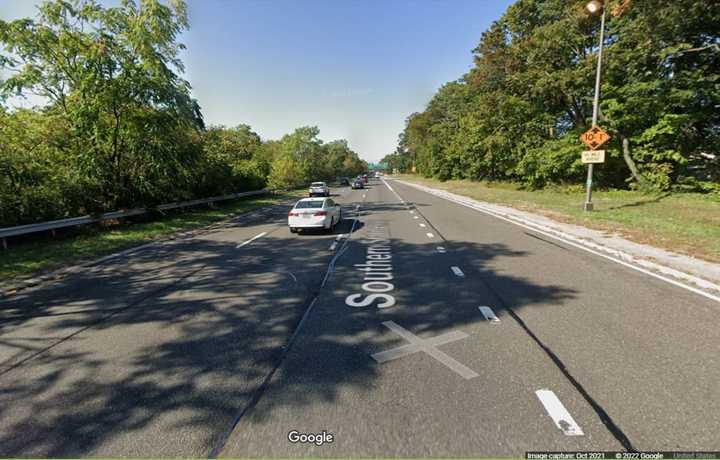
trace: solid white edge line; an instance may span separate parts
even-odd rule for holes
[[[488,210],[479,208],[477,205],[473,206],[451,198],[434,193],[429,192],[418,188],[420,190],[446,200],[492,216],[496,218],[527,229],[540,234],[547,236],[563,243],[585,251],[627,267],[670,284],[671,284],[720,303],[720,297],[657,274],[611,256],[553,234],[513,220]]]
[[[584,434],[582,430],[555,394],[550,390],[546,389],[536,390],[536,395],[555,424],[566,436],[583,436]]]
[[[455,266],[451,266],[451,269],[455,275],[459,277],[463,277],[465,276],[463,272],[459,267]]]
[[[264,236],[267,235],[268,232],[263,232],[242,243],[237,245],[236,248],[240,248],[254,241],[255,240]]]
[[[500,321],[499,319],[491,308],[487,306],[479,306],[478,308],[487,321],[494,323],[499,323]]]

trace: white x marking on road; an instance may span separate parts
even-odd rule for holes
[[[426,339],[422,339],[408,331],[391,320],[381,323],[410,343],[396,348],[391,349],[371,355],[377,362],[382,363],[422,351],[437,360],[467,380],[478,376],[478,374],[471,369],[460,363],[451,357],[437,349],[438,346],[466,338],[468,335],[460,331],[454,331]]]

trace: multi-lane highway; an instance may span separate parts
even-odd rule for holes
[[[520,456],[531,450],[720,450],[720,303],[564,243],[394,181],[373,181],[367,190],[332,189],[346,219],[334,234],[291,234],[286,224],[287,204],[271,207],[194,237],[150,246],[0,302],[0,456],[116,456],[169,457]]]

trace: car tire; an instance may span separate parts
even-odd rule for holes
[[[293,233],[297,233],[298,230],[296,228],[290,227],[290,232]]]

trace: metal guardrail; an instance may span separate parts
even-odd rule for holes
[[[221,196],[182,202],[164,204],[149,208],[141,208],[119,211],[114,211],[105,213],[95,216],[90,215],[86,216],[56,220],[12,227],[0,228],[0,236],[3,248],[7,249],[7,238],[39,232],[46,231],[50,231],[54,232],[57,229],[95,223],[107,220],[142,215],[150,212],[157,211],[161,212],[181,208],[190,207],[249,196],[267,194],[272,190],[264,189],[260,190],[238,193]]]

